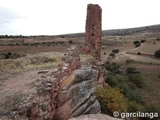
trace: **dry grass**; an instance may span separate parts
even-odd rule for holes
[[[61,54],[51,52],[49,53],[42,53],[38,54],[28,55],[22,58],[14,59],[0,60],[0,70],[1,72],[16,73],[30,70],[35,69],[42,69],[54,67],[58,67],[57,66],[61,61]]]
[[[156,64],[160,64],[160,60],[153,57],[140,55],[133,55],[120,53],[120,54],[117,55],[113,61],[116,62],[120,63],[124,63],[127,59],[135,60],[136,62],[145,63]]]
[[[101,55],[103,60],[103,57],[108,57],[110,53],[111,53],[113,49],[119,49],[119,53],[117,54],[116,55],[115,59],[113,60],[114,62],[123,63],[128,59],[132,59],[138,62],[147,63],[160,64],[160,60],[150,56],[146,56],[133,54],[128,54],[125,52],[133,52],[138,53],[138,52],[150,54],[154,54],[155,51],[159,49],[160,49],[160,44],[158,41],[157,43],[153,45],[154,44],[145,43],[141,46],[137,48],[134,47],[133,43],[129,44],[125,44],[118,46],[112,46],[106,45],[108,46],[102,46],[102,50]],[[106,54],[106,55],[104,54],[105,52]]]
[[[138,53],[139,52],[143,53],[152,54],[154,55],[155,51],[159,50],[160,48],[160,42],[156,42],[155,44],[152,43],[148,44],[150,43],[145,43],[141,46],[134,50],[130,51],[131,52]]]
[[[145,78],[146,88],[140,91],[140,95],[141,93],[143,97],[147,103],[148,104],[152,104],[156,106],[159,108],[160,110],[160,106],[158,106],[156,105],[159,105],[160,103],[160,93],[159,88],[160,84],[160,80],[159,76],[160,72],[160,65],[151,65],[136,63],[130,65],[128,66],[136,67],[137,70],[140,71]]]

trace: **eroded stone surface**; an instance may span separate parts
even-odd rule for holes
[[[59,99],[57,100],[61,100],[65,103],[59,107],[56,111],[55,115],[55,119],[60,120],[65,120],[70,117],[75,117],[84,114],[96,113],[95,114],[100,112],[100,105],[96,98],[94,94],[96,89],[96,83],[98,76],[98,71],[94,69],[90,68],[81,69],[76,69],[72,78],[70,87],[66,90],[65,89],[65,94],[62,88],[61,91],[58,97]],[[60,95],[61,97],[63,93],[67,97],[63,99],[60,99]],[[66,107],[67,105],[70,111],[66,113]],[[60,101],[58,101],[58,103],[63,103]],[[62,118],[62,114],[66,116],[64,116]],[[64,99],[65,99],[66,102],[64,102]],[[64,84],[63,87],[65,87]]]
[[[101,114],[90,114],[88,115],[82,115],[82,116],[70,119],[68,120],[121,120],[123,119],[111,117],[107,115]]]

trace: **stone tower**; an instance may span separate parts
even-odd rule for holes
[[[85,48],[86,48],[85,50],[87,54],[90,54],[95,58],[100,61],[101,55],[101,22],[102,10],[100,6],[96,4],[95,5],[93,4],[88,4],[87,9],[86,27],[85,42]]]

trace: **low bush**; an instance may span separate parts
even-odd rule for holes
[[[137,68],[131,67],[127,67],[126,72],[128,74],[134,73],[136,69]]]
[[[68,43],[71,44],[74,42],[71,40],[69,40]]]
[[[141,43],[137,43],[136,45],[135,43],[135,47],[137,47],[141,46]]]
[[[149,117],[153,117],[152,120],[159,120],[160,118],[159,114],[160,116],[160,110],[156,107],[158,106],[148,105],[146,106],[145,107],[145,111],[143,112],[150,113],[158,113],[158,117],[152,116]],[[151,118],[147,117],[142,120],[151,120],[149,119]]]
[[[137,55],[141,55],[140,51],[139,53],[138,51]]]
[[[115,87],[118,83],[118,80],[116,79],[114,74],[109,73],[108,75],[107,73],[107,79],[106,77],[105,82],[109,84],[111,87]]]
[[[131,90],[136,90],[137,87],[136,86],[133,82],[127,82],[127,84]]]
[[[110,56],[112,56],[114,58],[115,57],[115,53],[110,53],[109,57]]]
[[[154,56],[160,58],[160,50],[157,50],[154,54]]]
[[[133,43],[134,45],[139,44],[140,44],[140,41],[134,41]]]
[[[133,82],[137,87],[142,88],[145,86],[144,79],[141,74],[131,74],[129,77],[130,82]]]
[[[6,59],[11,59],[9,58],[16,59],[21,57],[20,54],[16,53],[7,52],[9,53],[3,53],[3,55],[4,55]],[[23,54],[23,56],[24,56],[24,55]]]
[[[139,104],[145,104],[145,103],[142,97],[141,97],[137,91],[128,91],[126,95],[125,95],[130,101],[134,101]]]
[[[131,90],[130,89],[128,85],[124,82],[122,83],[120,83],[116,86],[122,90],[121,92],[126,96],[127,96],[128,92],[129,94]]]
[[[120,66],[119,64],[115,63],[106,63],[105,66],[105,68],[109,71],[116,73],[119,73],[119,70],[118,70]]]
[[[107,111],[107,112],[111,113],[115,111],[124,112],[128,111],[127,110],[127,98],[122,94],[120,89],[118,88],[114,88],[107,86],[104,88],[100,88],[98,89],[96,94],[97,98],[100,102],[100,103],[104,105],[107,110],[106,111],[102,111],[102,113]]]
[[[141,107],[137,102],[133,101],[129,101],[128,106],[128,110],[126,111],[131,112],[140,111],[141,109]]]
[[[141,40],[141,43],[143,43],[147,40]]]
[[[126,72],[128,74],[136,74],[141,73],[135,69],[137,68],[131,67],[127,67]]]
[[[126,63],[134,63],[135,61],[136,60],[128,59],[127,58]]]
[[[118,53],[119,51],[119,49],[113,49],[112,52],[114,53]]]

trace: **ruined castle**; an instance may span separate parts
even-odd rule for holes
[[[102,10],[99,5],[95,5],[89,4],[87,8],[87,12],[86,25],[85,43],[86,50],[85,50],[87,54],[90,54],[95,58],[100,61],[101,55],[101,20]]]
[[[67,51],[62,58],[62,63],[57,66],[59,67],[48,71],[41,71],[36,74],[41,74],[40,78],[35,81],[35,86],[32,88],[34,92],[29,95],[19,106],[16,111],[12,112],[9,117],[9,118],[19,120],[25,119],[34,120],[67,120],[71,118],[86,114],[96,114],[101,112],[101,110],[99,102],[96,98],[95,94],[97,86],[103,87],[104,83],[104,76],[106,72],[105,68],[104,68],[103,64],[100,64],[101,54],[101,18],[102,10],[99,5],[89,4],[87,8],[86,31],[85,44],[83,50],[86,54],[84,58],[79,56],[82,50],[77,47],[78,46],[73,46],[67,49]],[[8,117],[4,117],[5,120],[8,118]]]

